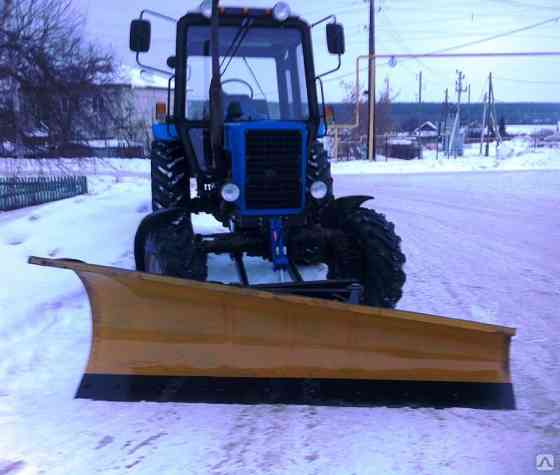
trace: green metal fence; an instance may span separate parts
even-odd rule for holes
[[[69,176],[67,177],[0,177],[0,210],[5,211],[17,209],[63,199],[87,193],[87,178],[84,176]]]

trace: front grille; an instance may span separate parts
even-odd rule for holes
[[[302,134],[296,130],[248,130],[246,137],[246,181],[245,196],[247,209],[252,210],[277,209],[292,209],[301,207],[302,193]]]

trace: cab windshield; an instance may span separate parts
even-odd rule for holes
[[[286,120],[307,120],[309,116],[308,94],[306,82],[302,38],[301,32],[294,28],[286,28],[224,26],[220,28],[220,65],[225,121]],[[209,90],[212,70],[211,63],[210,30],[209,26],[190,26],[187,33],[187,62],[186,119],[191,120],[209,120]]]

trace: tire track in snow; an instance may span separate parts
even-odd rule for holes
[[[241,408],[234,419],[232,425],[224,437],[224,442],[219,449],[221,453],[217,462],[210,467],[211,473],[217,475],[232,473],[231,470],[244,470],[247,466],[246,459],[250,446],[254,443],[254,439],[257,433],[257,426],[259,417],[258,412],[262,409],[258,406],[247,406]]]
[[[318,466],[320,455],[315,438],[316,429],[320,426],[321,422],[318,408],[312,406],[266,405],[244,406],[237,414],[228,430],[221,438],[222,442],[216,462],[208,467],[208,472],[216,475],[235,474],[259,474],[273,471],[279,473],[307,473],[311,474],[320,473]],[[307,468],[302,472],[302,466]]]

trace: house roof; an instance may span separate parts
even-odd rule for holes
[[[136,88],[155,89],[163,89],[167,90],[168,86],[168,79],[137,67],[132,67],[128,65],[122,65],[119,69],[114,78],[110,81],[110,85],[115,86],[120,86]]]
[[[426,131],[437,131],[437,126],[435,125],[430,121],[427,121],[423,123],[415,130]]]

